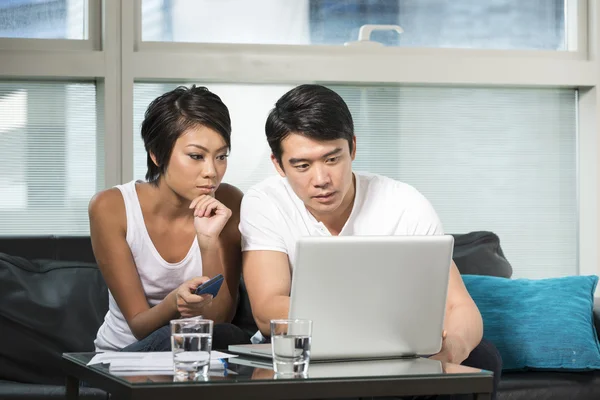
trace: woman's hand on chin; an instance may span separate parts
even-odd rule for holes
[[[200,244],[204,243],[211,244],[217,241],[221,232],[232,215],[232,211],[215,198],[208,195],[201,195],[192,201],[189,208],[194,210],[194,224],[198,239]]]

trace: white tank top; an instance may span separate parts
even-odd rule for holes
[[[115,186],[121,191],[125,205],[127,224],[126,240],[130,249],[149,305],[154,306],[159,303],[173,290],[179,286],[185,281],[198,276],[202,276],[202,265],[199,247],[195,239],[184,259],[176,263],[169,263],[162,258],[152,242],[145,225],[139,200],[135,187],[135,180],[126,184]],[[94,342],[97,351],[114,351],[119,350],[137,341],[133,335],[113,296],[109,290],[109,310]]]

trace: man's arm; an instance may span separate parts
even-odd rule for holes
[[[483,324],[480,312],[466,289],[459,272],[454,262],[452,262],[450,273],[444,326],[445,334],[441,352],[431,358],[433,358],[457,364],[461,363],[468,357],[471,352],[481,341],[483,334]]]
[[[277,251],[260,251],[244,251],[243,256],[243,274],[256,324],[263,335],[270,336],[270,319],[288,319],[290,299],[291,280],[288,256],[286,253]]]
[[[442,346],[442,350],[431,358],[458,364],[462,363],[480,342],[483,335],[483,323],[479,310],[466,289],[455,263],[452,260],[450,269]],[[443,235],[444,231],[440,220],[432,205],[422,194],[415,190],[413,194],[412,203],[414,209],[408,216],[414,218],[409,222],[409,228],[398,230],[397,235],[409,234],[416,235]]]

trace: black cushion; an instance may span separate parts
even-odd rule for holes
[[[25,258],[29,260],[38,259],[51,259],[55,260],[87,262],[95,263],[95,258],[92,249],[91,240],[89,236],[60,236],[53,235],[49,236],[24,237],[22,236],[12,237],[2,237],[0,240],[0,253],[4,253]]]
[[[512,276],[512,267],[505,257],[500,245],[500,241],[498,237],[495,233],[486,231],[477,231],[464,234],[453,234],[455,240],[453,258],[461,274],[484,275],[509,278]]]
[[[20,400],[61,399],[65,399],[65,386],[33,384],[26,384],[4,381],[0,381],[0,399],[5,400]],[[79,399],[90,399],[105,400],[109,398],[108,394],[100,389],[87,387],[81,387],[79,390]]]
[[[106,286],[99,270],[95,264],[82,262],[47,260],[30,261],[23,258],[0,253],[0,344],[0,379],[22,382],[28,382],[48,384],[64,384],[65,376],[62,371],[61,356],[63,352],[82,352],[94,350],[93,340],[108,308],[108,294]]]

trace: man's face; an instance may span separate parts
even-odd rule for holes
[[[327,141],[317,141],[298,134],[290,134],[281,142],[282,154],[281,166],[272,155],[272,160],[280,175],[286,177],[293,190],[315,217],[323,216],[336,212],[347,194],[351,191],[353,183],[352,170],[352,162],[355,156],[356,140],[351,153],[347,139],[339,139]]]

